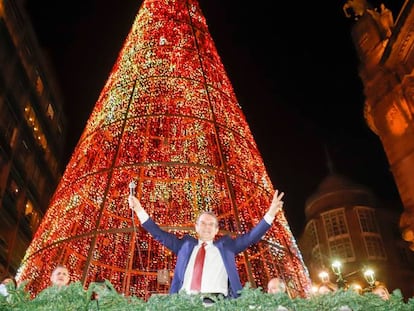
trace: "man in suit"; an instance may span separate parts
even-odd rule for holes
[[[271,204],[263,219],[253,228],[248,232],[233,238],[227,235],[215,240],[215,237],[219,230],[218,221],[217,217],[211,212],[204,212],[200,214],[196,221],[195,228],[198,238],[196,239],[188,234],[179,239],[175,234],[164,231],[151,219],[138,200],[135,196],[131,194],[128,199],[130,208],[134,210],[145,230],[149,232],[154,238],[177,255],[176,265],[173,278],[170,289],[170,293],[177,293],[183,289],[188,293],[197,293],[220,294],[226,297],[230,297],[234,298],[238,297],[242,286],[236,265],[235,256],[246,249],[251,245],[258,242],[270,228],[273,221],[277,213],[282,209],[284,192],[279,193],[276,189]],[[192,285],[193,271],[196,270],[195,266],[198,250],[203,247],[205,250],[204,264],[202,268],[201,287],[193,289]]]

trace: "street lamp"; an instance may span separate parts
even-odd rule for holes
[[[341,269],[342,271],[342,265],[340,261],[339,260],[335,260],[331,265],[332,271],[333,271],[335,275],[340,276],[342,272]]]
[[[376,280],[375,278],[375,274],[373,270],[369,268],[365,270],[363,274],[364,276],[364,277],[370,286],[370,288],[373,288]]]
[[[342,263],[338,260],[336,260],[331,264],[331,268],[333,272],[337,277],[336,283],[337,282],[339,288],[345,288],[345,280],[343,279],[342,272]]]
[[[318,276],[319,276],[319,279],[320,277],[322,283],[327,283],[329,280],[329,274],[325,271],[321,271]]]

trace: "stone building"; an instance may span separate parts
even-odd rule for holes
[[[66,121],[63,111],[62,101],[53,75],[43,55],[24,9],[23,1],[0,0],[0,191],[0,277],[5,273],[14,275],[41,220],[63,171],[63,150],[65,141]]]
[[[370,128],[379,138],[383,146],[404,207],[399,223],[403,238],[411,244],[411,249],[414,250],[414,123],[413,115],[414,111],[414,11],[414,1],[406,0],[401,8],[393,8],[393,12],[381,4],[379,8],[374,8],[364,1],[360,0],[348,0],[343,7],[347,17],[353,17],[351,28],[352,37],[359,60],[359,75],[364,86],[365,104],[365,118]]]

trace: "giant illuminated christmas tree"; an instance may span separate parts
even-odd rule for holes
[[[93,110],[42,222],[28,250],[18,273],[18,279],[28,281],[28,288],[33,295],[49,285],[50,270],[58,263],[66,264],[70,269],[73,280],[80,280],[87,287],[89,283],[98,279],[108,279],[120,293],[147,298],[154,292],[166,292],[176,258],[144,231],[128,206],[129,184],[133,181],[137,184],[136,192],[147,211],[163,228],[180,234],[193,233],[195,216],[202,210],[213,210],[219,217],[221,230],[219,234],[246,232],[260,220],[270,204],[274,190],[257,147],[209,33],[205,19],[196,0],[148,0],[143,2],[118,58]],[[241,279],[255,287],[265,287],[269,278],[278,275],[285,279],[293,296],[309,294],[310,284],[308,273],[284,215],[280,213],[264,239],[237,258]]]

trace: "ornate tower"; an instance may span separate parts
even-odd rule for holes
[[[130,181],[137,183],[136,192],[145,208],[161,227],[179,234],[192,233],[195,215],[202,210],[211,210],[219,215],[221,234],[246,232],[260,220],[269,206],[274,190],[257,147],[209,33],[205,19],[196,0],[148,0],[143,2],[112,71],[98,99],[40,227],[25,256],[18,275],[18,280],[27,280],[31,293],[36,294],[49,284],[49,272],[59,262],[69,266],[74,280],[80,280],[86,286],[97,279],[108,279],[120,293],[148,298],[153,292],[167,291],[171,271],[175,263],[175,257],[146,233],[136,221],[127,203]],[[311,287],[308,273],[284,215],[281,213],[263,240],[243,253],[237,260],[242,281],[264,287],[271,276],[279,275],[285,279],[293,296],[305,296]]]
[[[365,100],[365,118],[370,128],[379,138],[383,146],[404,207],[404,211],[401,216],[399,225],[401,229],[403,238],[410,243],[411,250],[414,250],[414,117],[414,48],[413,34],[414,20],[414,1],[408,0],[403,4],[395,22],[391,11],[381,4],[379,9],[373,9],[362,0],[356,1],[347,0],[343,9],[349,8],[355,20],[352,27],[352,37],[360,61],[359,74],[364,86]],[[360,3],[360,9],[357,14],[351,4]]]

